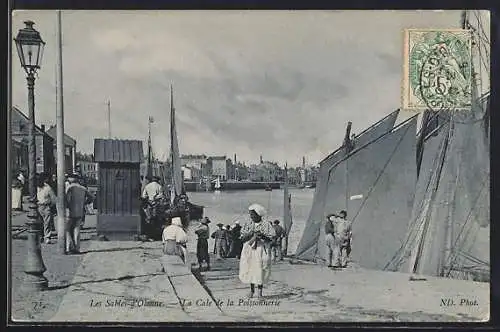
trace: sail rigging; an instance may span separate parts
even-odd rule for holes
[[[485,280],[489,278],[489,179],[489,93],[483,89],[489,85],[478,70],[478,57],[484,46],[483,36],[478,37],[479,31],[485,31],[482,27],[473,27],[467,20],[471,15],[466,12],[462,15],[462,27],[472,29],[474,57],[472,67],[477,76],[472,81],[472,106],[470,111],[446,110],[434,115],[442,120],[442,125],[426,138],[424,143],[421,170],[417,183],[415,200],[406,239],[400,249],[386,267],[387,269],[426,275],[431,275],[464,279]]]

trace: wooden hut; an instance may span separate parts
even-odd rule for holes
[[[94,139],[94,156],[99,169],[97,200],[97,234],[122,239],[131,239],[141,231],[140,205],[141,184],[140,177],[140,167],[143,157],[142,141],[132,140]]]

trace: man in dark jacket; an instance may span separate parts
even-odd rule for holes
[[[272,253],[273,261],[279,260],[279,261],[283,260],[282,253],[282,240],[285,235],[285,231],[281,225],[279,225],[279,220],[275,220],[273,224],[273,227],[275,231],[275,235],[273,239],[272,246]]]
[[[236,221],[233,227],[230,232],[231,240],[232,238],[229,256],[230,257],[235,257],[239,259],[241,254],[243,244],[240,238],[241,232],[241,226],[239,225],[239,221]]]

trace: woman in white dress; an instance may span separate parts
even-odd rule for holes
[[[187,258],[186,251],[187,235],[182,226],[181,217],[173,217],[170,225],[164,228],[162,235],[163,247],[163,253],[166,255],[175,255],[181,257],[181,258],[185,264]]]
[[[240,280],[246,284],[250,284],[250,292],[249,297],[253,297],[255,290],[255,285],[257,285],[258,291],[258,297],[262,297],[262,292],[263,286],[269,279],[271,271],[271,246],[272,240],[275,234],[274,229],[270,222],[263,219],[266,213],[265,208],[258,204],[252,204],[249,208],[249,212],[251,221],[244,224],[241,230],[241,239],[244,243],[240,258],[239,275]]]

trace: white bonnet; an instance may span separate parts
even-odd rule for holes
[[[172,219],[172,225],[181,226],[182,226],[182,222],[180,217],[175,217],[173,218]]]
[[[248,210],[251,211],[253,210],[254,211],[261,217],[264,217],[266,214],[266,210],[262,205],[258,204],[253,204],[249,206]]]

